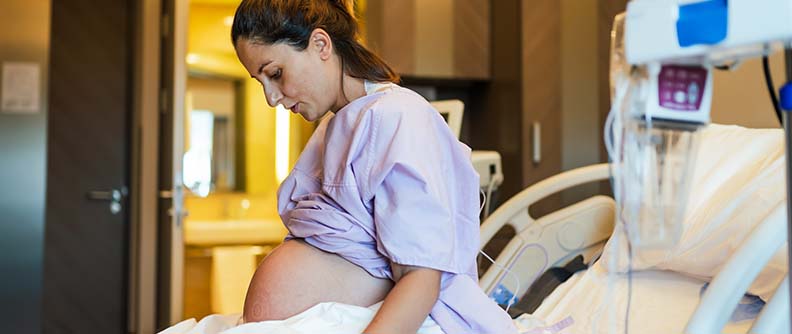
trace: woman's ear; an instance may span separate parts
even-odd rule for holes
[[[329,59],[333,53],[333,49],[332,40],[325,30],[317,28],[312,31],[309,42],[310,47],[314,49],[319,55],[321,60],[325,61]]]

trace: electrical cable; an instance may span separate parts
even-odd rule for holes
[[[505,310],[507,312],[509,311],[510,307],[516,303],[517,294],[521,291],[521,283],[518,276],[512,272],[508,269],[504,267],[499,264],[481,249],[478,251],[488,260],[492,263],[492,265],[498,268],[502,271],[504,271],[513,278],[516,283],[517,288],[515,292],[509,300]],[[480,188],[480,193],[484,198],[484,203],[481,204],[479,214],[481,215],[483,209],[488,206],[489,202],[487,196]],[[493,181],[489,184],[492,185]]]
[[[483,199],[480,205],[479,215],[481,215],[488,201],[488,197],[487,196],[482,189],[478,189],[480,190],[480,194],[483,198]],[[483,218],[482,221],[484,220]]]
[[[779,122],[779,124],[783,124],[778,98],[776,94],[775,87],[773,83],[772,76],[770,69],[768,55],[763,55],[762,60],[763,70],[765,78],[765,82],[772,102],[775,113]]]
[[[482,221],[489,217],[490,210],[490,206],[491,202],[490,200],[495,184],[503,181],[502,175],[498,174],[496,175],[492,175],[489,183],[487,187],[483,215]],[[482,214],[480,211],[480,215]]]
[[[506,306],[505,310],[507,313],[512,305],[516,304],[517,294],[520,293],[521,287],[521,283],[518,276],[508,269],[498,264],[487,254],[482,250],[478,252],[483,255],[487,259],[495,266],[503,271],[504,271],[514,279],[516,283],[516,289],[509,300]]]

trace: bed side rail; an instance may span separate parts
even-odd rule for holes
[[[507,245],[480,280],[480,286],[489,295],[497,288],[504,289],[519,296],[523,295],[534,281],[547,269],[564,264],[576,256],[583,255],[586,262],[590,261],[594,253],[600,250],[613,230],[615,203],[611,197],[597,195],[542,217],[518,233]],[[519,285],[515,279],[519,278]]]
[[[709,333],[720,333],[742,297],[755,279],[779,248],[783,246],[786,241],[786,219],[768,219],[756,227],[718,272],[703,295],[699,305],[689,321],[684,333],[688,334]],[[785,217],[784,210],[774,213]],[[788,319],[788,313],[783,315],[784,320]],[[778,298],[778,292],[771,300]],[[761,318],[773,315],[762,315]],[[788,289],[778,289],[784,291]]]
[[[518,233],[536,221],[528,212],[528,208],[535,203],[560,191],[590,182],[605,180],[609,179],[609,167],[608,163],[603,163],[574,169],[551,177],[541,181],[525,189],[497,208],[482,224],[480,232],[481,247],[487,244],[498,231],[505,225],[511,225]]]

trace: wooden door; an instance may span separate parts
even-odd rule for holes
[[[48,126],[47,183],[42,328],[44,333],[127,333],[128,304],[129,212],[127,203],[130,175],[130,127],[132,95],[132,33],[131,6],[128,0],[59,0],[52,2],[51,49],[50,58],[50,98]]]

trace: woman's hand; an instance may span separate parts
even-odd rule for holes
[[[391,263],[393,277],[396,284],[386,297],[381,307],[364,332],[368,334],[395,334],[416,333],[430,312],[437,300],[440,288],[441,272],[437,270],[420,267],[407,266]]]

